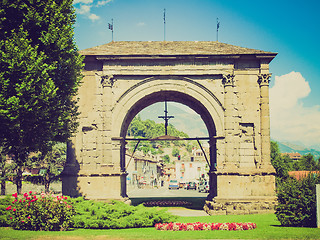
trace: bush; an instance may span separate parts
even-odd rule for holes
[[[25,193],[22,198],[19,199],[17,193],[13,194],[14,199],[11,205],[6,208],[10,215],[8,221],[9,225],[15,229],[28,230],[44,230],[49,231],[66,230],[70,228],[72,223],[72,218],[75,212],[72,206],[68,202],[67,197],[61,196],[47,195],[43,193],[39,196],[35,195],[30,190],[29,194]]]
[[[9,225],[8,220],[10,216],[10,212],[9,212],[5,209],[11,204],[12,200],[13,199],[9,196],[7,196],[3,198],[0,198],[0,226],[3,227],[8,227]]]
[[[316,227],[316,184],[320,184],[320,175],[310,174],[306,177],[301,180],[296,180],[295,178],[289,177],[284,181],[280,182],[277,190],[278,204],[276,208],[276,215],[282,226],[310,227]]]
[[[176,218],[164,210],[159,210],[159,208],[147,208],[142,205],[136,206],[138,207],[128,205],[122,202],[117,201],[113,201],[110,203],[97,202],[92,200],[85,200],[81,198],[72,199],[74,208],[75,208],[76,214],[73,218],[75,228],[114,229],[132,228],[143,227],[152,227],[157,223],[170,222]]]

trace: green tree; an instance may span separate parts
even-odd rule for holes
[[[165,163],[170,163],[170,159],[169,155],[164,155],[162,158]]]
[[[271,152],[270,156],[271,160],[271,164],[272,164],[276,171],[277,183],[283,179],[287,178],[288,176],[288,167],[284,160],[281,156],[279,148],[277,142],[271,141]]]
[[[299,171],[299,170],[304,171],[313,171],[320,170],[319,165],[315,160],[313,155],[310,153],[307,154],[301,157],[301,159],[294,164],[294,170]]]
[[[180,152],[178,148],[174,147],[172,150],[172,156],[177,157],[180,155]]]
[[[73,25],[75,21],[75,15],[71,0],[25,0],[11,1],[1,0],[0,5],[0,52],[1,56],[0,61],[0,137],[8,153],[13,154],[16,165],[17,181],[17,192],[21,194],[21,182],[23,169],[26,165],[27,159],[30,152],[47,149],[47,143],[51,141],[66,141],[76,129],[77,110],[75,97],[81,77],[82,58],[79,54],[73,38]]]
[[[320,175],[314,174],[309,174],[308,176],[300,180],[298,180],[292,177],[288,177],[285,181],[279,182],[277,191],[278,203],[276,207],[276,215],[282,226],[295,226],[312,227],[316,226],[316,184],[320,184]]]
[[[57,180],[61,172],[66,161],[66,145],[65,143],[57,142],[51,142],[47,145],[48,147],[47,151],[40,153],[38,156],[34,157],[33,161],[32,162],[37,164],[32,165],[34,166],[43,169],[45,169],[45,173],[43,176],[42,181],[45,187],[45,192],[49,192],[49,187],[52,182]]]
[[[3,146],[0,146],[0,169],[1,173],[0,178],[1,191],[0,195],[6,195],[6,182],[8,179],[8,175],[11,169],[9,164],[7,164],[6,153]]]

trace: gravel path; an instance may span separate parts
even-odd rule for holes
[[[169,208],[168,212],[172,213],[173,215],[182,216],[187,216],[185,217],[194,216],[210,216],[203,210],[199,210],[183,209],[179,209],[173,208],[171,209]]]

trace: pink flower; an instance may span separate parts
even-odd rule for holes
[[[32,217],[29,216],[26,218],[30,219]]]

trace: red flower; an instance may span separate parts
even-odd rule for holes
[[[32,193],[32,191],[29,191],[30,196]]]
[[[11,210],[12,208],[13,207],[9,206],[5,209],[7,210]]]
[[[12,217],[9,218],[12,219]]]
[[[14,208],[13,211],[14,212],[17,210]]]
[[[24,197],[27,197],[29,195],[26,193],[24,193]]]
[[[32,217],[29,216],[26,218],[30,219]]]
[[[14,197],[17,198],[18,194],[16,193],[11,195]]]

